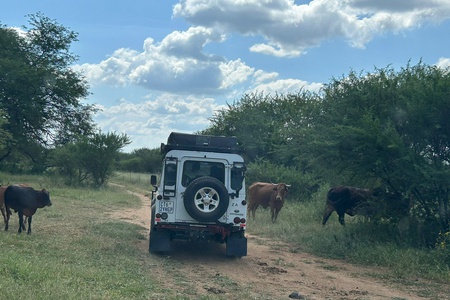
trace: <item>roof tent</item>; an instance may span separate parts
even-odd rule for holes
[[[161,143],[161,152],[166,153],[171,150],[178,150],[201,151],[208,152],[231,153],[238,153],[240,150],[236,137],[215,136],[207,135],[199,135],[173,132],[168,136],[167,144]]]

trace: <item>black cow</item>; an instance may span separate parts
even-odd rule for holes
[[[5,226],[9,219],[9,215],[7,213],[6,208],[4,202],[4,193],[6,190],[8,186],[0,186],[0,210],[3,215]],[[16,185],[24,187],[28,187],[28,185],[24,184],[16,184]],[[25,222],[27,221],[27,217],[25,217]],[[25,230],[25,226],[23,226],[23,230]]]
[[[7,221],[5,225],[5,230],[8,230],[9,220],[9,216],[12,214],[10,209],[14,209],[18,213],[19,217],[19,228],[18,232],[21,233],[24,226],[23,216],[28,217],[28,228],[27,233],[30,234],[31,230],[32,216],[34,215],[38,208],[42,208],[46,206],[51,206],[52,204],[47,190],[43,189],[39,191],[34,189],[30,187],[26,187],[18,186],[11,185],[5,190],[4,197],[5,204],[8,216],[7,217]]]
[[[372,190],[346,186],[337,186],[330,189],[327,194],[327,198],[326,203],[322,224],[325,225],[329,217],[334,210],[338,215],[340,224],[345,225],[344,216],[346,214],[353,216],[357,214],[364,214],[365,209],[370,200],[374,195]]]

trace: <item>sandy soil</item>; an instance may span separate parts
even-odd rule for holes
[[[163,287],[178,290],[183,299],[194,299],[208,295],[223,299],[360,299],[450,299],[450,285],[438,285],[416,277],[409,281],[403,280],[395,282],[386,280],[386,272],[381,268],[369,268],[347,264],[341,261],[321,258],[305,253],[299,252],[291,245],[247,234],[248,242],[248,256],[241,258],[229,258],[225,256],[225,245],[214,243],[204,243],[174,242],[173,251],[168,255],[148,255],[158,267],[156,272],[157,280]],[[148,197],[133,193],[142,200],[142,207],[114,213],[114,217],[142,226],[148,237],[150,214],[150,201]],[[148,239],[137,241],[139,248],[148,254]],[[160,299],[165,299],[162,294]]]

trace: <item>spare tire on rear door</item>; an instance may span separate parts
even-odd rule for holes
[[[214,222],[224,215],[227,210],[229,203],[229,199],[228,192],[223,183],[215,178],[206,176],[193,180],[186,189],[184,195],[184,206],[189,215],[194,219],[200,222]]]

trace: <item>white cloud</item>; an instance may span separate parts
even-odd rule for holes
[[[362,48],[376,36],[391,32],[396,33],[421,26],[427,23],[437,23],[450,18],[450,2],[446,0],[398,0],[394,1],[386,0],[375,1],[371,0],[314,0],[306,4],[298,5],[292,0],[224,0],[220,1],[210,0],[184,0],[174,6],[173,13],[174,17],[182,17],[196,26],[203,26],[216,28],[225,32],[235,32],[245,35],[255,35],[262,36],[267,43],[259,43],[250,47],[250,51],[277,56],[291,57],[303,54],[310,48],[319,46],[323,41],[332,38],[346,38],[352,46]]]
[[[216,31],[202,27],[193,27],[184,32],[178,31],[172,32],[158,44],[151,37],[145,40],[142,52],[123,48],[116,51],[107,59],[97,64],[86,64],[74,67],[78,71],[83,71],[92,87],[100,84],[121,85],[133,84],[152,90],[181,94],[223,94],[235,84],[245,82],[254,70],[244,64],[241,60],[229,61],[220,56],[207,54],[203,51],[203,47],[212,41],[219,42],[223,41],[224,37]]]
[[[437,64],[438,67],[445,69],[450,68],[450,58],[440,58]]]
[[[297,94],[299,91],[304,90],[319,93],[324,84],[320,83],[309,83],[305,81],[297,79],[278,79],[279,75],[278,73],[274,72],[269,73],[262,70],[257,70],[254,74],[251,89],[247,90],[246,93],[258,93],[262,92],[266,95],[285,94]]]
[[[16,31],[18,35],[22,37],[26,37],[27,32],[22,28],[20,27],[8,27],[11,29]]]
[[[223,61],[224,59],[218,56],[208,55],[203,52],[203,47],[208,43],[213,41],[218,42],[224,41],[225,37],[212,29],[211,28],[197,27],[190,27],[186,32],[175,31],[170,34],[161,42],[160,46],[153,49],[156,51],[165,55],[172,56],[179,58],[193,58],[201,61],[210,60],[214,60]],[[155,51],[149,51],[153,53]]]
[[[170,133],[174,131],[191,133],[206,128],[209,124],[209,119],[215,111],[226,107],[218,104],[213,98],[183,97],[171,94],[164,94],[152,99],[148,99],[142,103],[132,103],[125,101],[120,101],[120,103],[109,107],[98,105],[96,106],[102,110],[95,115],[96,122],[102,131],[109,132],[126,133],[133,142],[123,150],[127,151],[143,147],[152,148],[156,147],[167,138]]]
[[[366,0],[314,0],[302,5],[290,0],[182,0],[173,7],[173,16],[183,18],[193,26],[184,31],[174,31],[158,42],[149,37],[143,43],[143,47],[140,51],[124,48],[116,50],[111,56],[97,64],[88,64],[77,66],[77,70],[84,70],[91,86],[110,85],[125,87],[135,86],[152,94],[146,97],[122,94],[126,99],[120,100],[97,114],[95,118],[102,130],[107,131],[128,132],[133,142],[128,148],[153,147],[164,141],[171,131],[194,132],[206,128],[215,111],[225,107],[218,104],[226,100],[238,99],[245,93],[263,93],[267,95],[297,93],[302,90],[321,92],[322,83],[304,81],[299,79],[281,78],[278,73],[255,69],[240,58],[230,58],[206,52],[210,45],[221,43],[234,35],[249,36],[253,42],[248,51],[279,57],[293,57],[302,55],[312,48],[320,46],[323,41],[334,39],[345,39],[353,47],[364,48],[374,37],[390,33],[398,33],[429,23],[440,22],[450,16],[450,2],[442,0],[427,1],[415,0],[380,1]],[[437,65],[449,66],[449,59],[441,59]]]
[[[220,31],[199,26],[190,28],[186,31],[174,31],[158,43],[150,37],[144,41],[142,51],[123,48],[114,51],[111,56],[97,64],[86,64],[74,67],[78,71],[83,71],[91,86],[101,93],[90,98],[91,102],[99,101],[103,104],[96,106],[101,109],[94,118],[99,127],[106,132],[126,133],[133,142],[123,150],[128,151],[144,147],[151,148],[156,147],[167,138],[170,132],[194,132],[207,128],[210,124],[209,120],[217,110],[226,108],[225,99],[239,99],[251,84],[256,85],[254,90],[267,94],[297,92],[303,87],[314,88],[303,81],[286,79],[278,81],[278,73],[254,69],[246,64],[240,59],[228,60],[224,57],[206,53],[204,47],[211,42],[221,42],[226,38]],[[140,90],[132,94],[127,94],[131,86]],[[113,86],[118,88],[105,91],[105,86]],[[108,99],[109,95],[113,95],[113,99]],[[149,92],[144,97],[144,90]]]
[[[234,95],[241,85],[256,77],[255,70],[240,59],[230,60],[222,56],[210,54],[205,51],[205,46],[210,43],[220,43],[226,40],[226,34],[238,33],[244,35],[260,36],[265,39],[265,43],[256,43],[249,48],[250,51],[281,57],[290,57],[302,55],[310,48],[319,46],[323,41],[340,37],[347,39],[352,46],[362,48],[376,36],[389,32],[398,32],[430,22],[440,22],[450,15],[450,2],[441,0],[437,0],[425,2],[417,0],[380,1],[376,2],[367,0],[314,0],[300,6],[291,0],[224,0],[220,1],[194,0],[183,0],[173,7],[173,16],[182,17],[195,26],[183,31],[175,31],[169,34],[159,43],[148,37],[144,42],[142,51],[123,48],[117,50],[108,58],[97,64],[86,64],[76,67],[77,70],[83,70],[91,86],[103,84],[120,86],[135,85],[143,87],[149,90],[185,95]]]
[[[276,46],[278,45],[262,44],[255,44],[248,49],[252,52],[259,53],[275,56],[278,57],[293,57],[298,56],[304,53],[304,52],[303,48],[301,51],[294,50],[290,50],[283,48]]]
[[[266,83],[262,83],[257,85],[246,93],[258,93],[262,92],[266,95],[285,94],[296,94],[302,90],[305,90],[318,93],[323,86],[323,84],[319,83],[309,83],[305,81],[301,80],[293,79],[282,79],[273,81]]]
[[[248,66],[239,59],[234,61],[230,61],[227,63],[220,64],[220,68],[223,75],[223,79],[221,88],[226,89],[247,81],[248,77],[252,75],[254,71],[254,69]]]
[[[276,72],[266,72],[262,70],[257,70],[254,74],[254,82],[257,84],[259,84],[265,81],[269,81],[274,80],[280,75]]]

